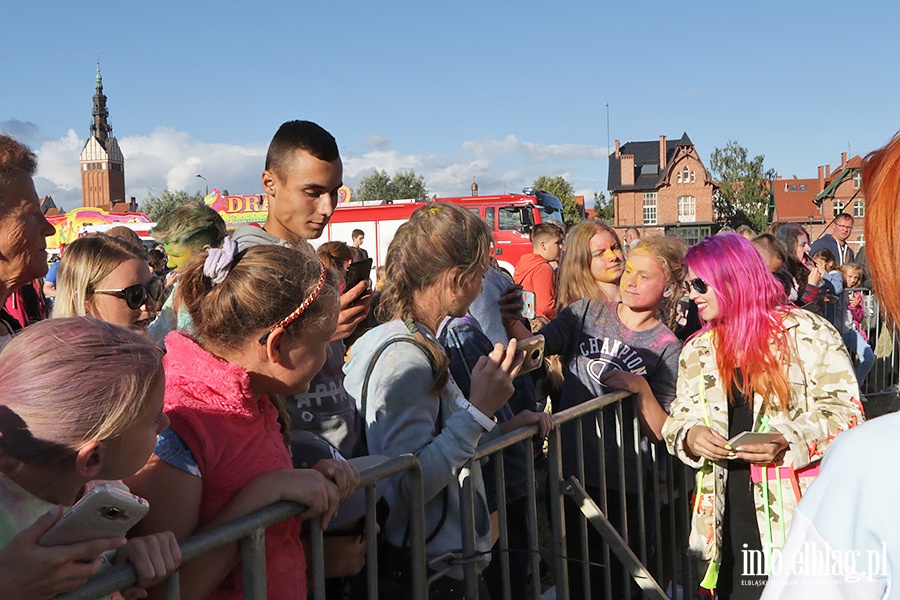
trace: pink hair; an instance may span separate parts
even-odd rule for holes
[[[791,309],[782,286],[769,271],[761,255],[745,237],[733,233],[726,233],[707,238],[688,250],[685,260],[692,273],[711,286],[718,302],[718,315],[704,325],[698,334],[712,330],[717,351],[717,363],[722,383],[730,397],[736,370],[740,367],[742,374],[742,390],[746,396],[755,392],[767,399],[778,398],[781,406],[786,407],[790,391],[783,365],[787,364],[790,353],[782,320],[783,313]]]
[[[11,340],[0,355],[0,389],[4,390],[0,404],[0,471],[7,466],[10,458],[30,456],[36,464],[43,462],[36,450],[52,447],[77,451],[84,443],[109,439],[121,434],[141,415],[151,390],[163,373],[161,351],[144,336],[89,316],[44,320],[28,327]],[[24,440],[22,433],[27,433],[32,441]]]

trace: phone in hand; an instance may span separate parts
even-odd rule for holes
[[[534,319],[536,315],[536,297],[534,291],[525,290],[521,290],[522,308],[519,313],[523,319]]]
[[[373,261],[371,257],[359,261],[353,262],[348,266],[345,277],[345,281],[344,292],[348,291],[357,285],[362,281],[369,279]]]
[[[525,358],[519,373],[520,374],[528,373],[541,367],[543,363],[545,339],[543,335],[539,334],[522,340],[517,343],[517,351],[525,351]]]
[[[66,545],[96,539],[122,537],[149,512],[149,503],[142,498],[109,484],[99,484],[92,488],[45,533],[38,539],[38,544],[44,546]]]

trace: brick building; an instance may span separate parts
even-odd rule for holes
[[[796,222],[807,228],[813,241],[825,233],[830,233],[830,226],[834,217],[845,212],[855,217],[854,229],[848,241],[856,252],[864,243],[865,197],[861,184],[861,157],[857,155],[848,160],[846,151],[841,156],[841,164],[833,173],[830,165],[818,166],[818,178],[802,179],[777,179],[773,181],[774,205],[773,222]]]
[[[684,133],[678,141],[667,141],[666,136],[660,136],[658,141],[629,142],[621,146],[618,139],[615,143],[615,152],[609,156],[608,188],[611,192],[615,214],[614,227],[622,234],[627,227],[635,227],[645,232],[657,231],[680,237],[690,245],[717,231],[713,210],[713,197],[718,186],[705,167],[688,135]]]
[[[117,205],[126,204],[124,170],[124,157],[115,138],[112,134],[112,128],[108,120],[108,111],[106,105],[106,97],[103,93],[102,79],[98,61],[96,79],[96,92],[93,99],[92,123],[90,129],[90,136],[82,150],[80,156],[82,187],[82,202],[84,207],[95,207],[110,211]],[[132,200],[128,205],[134,205]]]

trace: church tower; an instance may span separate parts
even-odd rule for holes
[[[106,97],[103,93],[102,79],[98,60],[96,79],[96,92],[93,98],[93,121],[90,127],[90,135],[80,155],[82,182],[82,198],[83,206],[100,208],[109,211],[115,203],[125,203],[124,158],[109,123]]]

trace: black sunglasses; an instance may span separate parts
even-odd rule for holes
[[[707,293],[708,289],[708,284],[703,280],[699,278],[695,278],[690,281],[684,281],[685,289],[688,293],[692,287],[697,293],[702,294]]]
[[[111,295],[125,300],[130,309],[136,310],[145,304],[148,298],[152,298],[158,304],[164,289],[165,285],[162,279],[155,278],[148,284],[141,283],[115,290],[94,290],[93,294]]]

